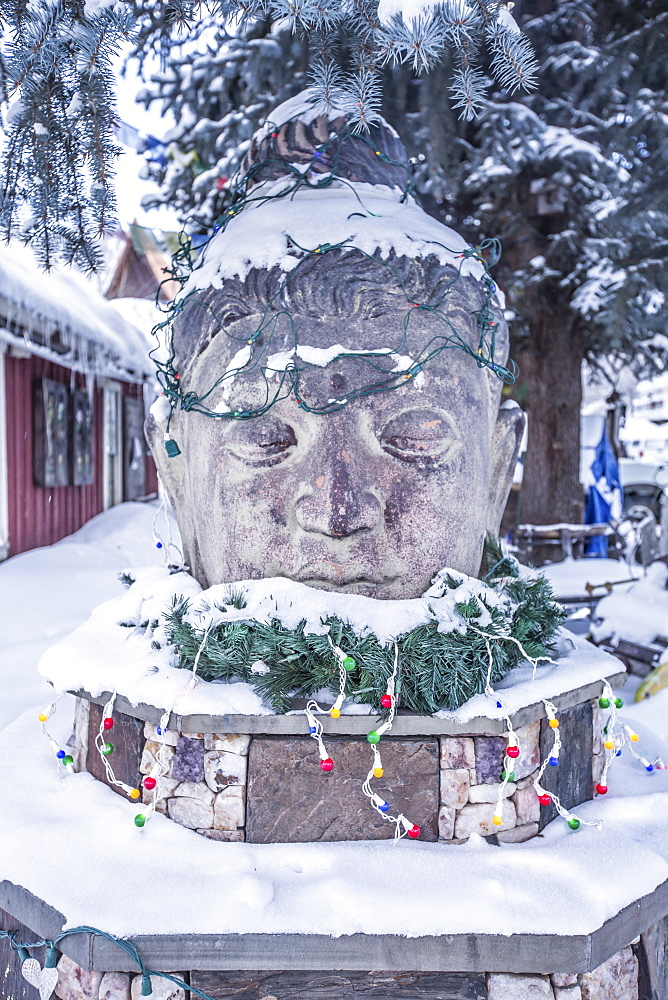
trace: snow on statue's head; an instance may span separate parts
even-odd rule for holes
[[[169,458],[164,447],[165,421],[149,417],[147,431],[164,485],[176,510],[187,563],[202,585],[281,575],[316,587],[385,598],[419,597],[442,566],[477,575],[486,530],[497,531],[509,490],[523,424],[519,408],[500,405],[502,383],[492,369],[480,365],[480,315],[486,315],[495,344],[493,362],[502,371],[508,355],[507,329],[498,298],[479,260],[461,256],[468,244],[424,213],[411,198],[402,200],[405,152],[393,129],[381,122],[367,137],[351,136],[340,113],[321,116],[289,101],[255,139],[244,167],[254,166],[253,198],[210,243],[203,262],[184,288],[182,308],[173,325],[173,385],[180,396],[168,428],[181,453]],[[309,181],[291,194],[260,200],[292,189],[298,171]]]

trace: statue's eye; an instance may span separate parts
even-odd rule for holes
[[[382,448],[391,455],[402,460],[415,463],[428,463],[451,457],[460,444],[449,420],[442,414],[427,410],[412,410],[403,413],[387,422],[380,435],[380,443]]]
[[[298,443],[292,427],[271,417],[259,417],[234,425],[225,443],[226,450],[239,460],[253,466],[264,467],[276,464],[289,456],[293,447]]]

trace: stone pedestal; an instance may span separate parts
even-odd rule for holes
[[[142,789],[142,802],[151,803],[157,793],[143,788],[143,778],[151,772],[160,750],[167,769],[155,808],[172,820],[213,840],[261,843],[368,840],[394,837],[395,828],[372,809],[361,788],[373,764],[373,754],[365,735],[379,724],[373,717],[346,714],[335,720],[322,716],[327,747],[335,766],[329,773],[321,770],[317,744],[309,735],[305,715],[172,718],[164,735],[157,735],[158,710],[145,705],[134,708],[119,697],[109,738],[115,749],[107,759],[121,781]],[[443,718],[398,714],[391,732],[380,740],[384,775],[372,780],[373,791],[389,803],[390,814],[402,814],[420,827],[422,840],[462,843],[473,833],[503,843],[519,843],[535,836],[557,815],[553,805],[540,806],[533,784],[542,762],[549,756],[554,737],[541,702],[524,708],[511,719],[521,755],[513,762],[513,779],[501,788],[507,722],[478,716],[465,725]],[[601,681],[555,698],[563,748],[557,768],[548,766],[541,780],[544,787],[558,795],[566,810],[592,798],[604,761],[602,735],[605,719],[598,706]],[[92,700],[81,691],[77,700],[74,764],[107,783],[106,772],[95,744],[107,695]],[[500,791],[503,797],[500,825],[492,823]]]

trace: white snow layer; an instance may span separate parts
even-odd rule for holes
[[[401,191],[378,185],[336,182],[325,190],[300,189],[293,196],[247,205],[206,247],[201,266],[195,269],[182,292],[183,298],[195,290],[209,287],[220,288],[224,279],[236,277],[244,279],[252,268],[269,269],[277,265],[286,273],[295,268],[304,255],[294,244],[314,251],[319,246],[340,244],[373,255],[377,249],[385,260],[391,252],[411,258],[433,254],[444,264],[480,279],[483,273],[483,266],[473,259],[463,259],[460,254],[470,247],[459,234],[430,217],[412,201],[401,203]],[[255,190],[255,196],[275,194],[287,187],[284,179]],[[496,295],[500,302],[502,293],[497,289]]]
[[[51,546],[35,549],[13,557],[0,564],[0,606],[3,610],[0,634],[0,730],[24,712],[29,706],[50,701],[54,694],[35,670],[38,659],[48,647],[69,633],[87,619],[93,606],[119,594],[117,574],[131,564],[140,561],[146,566],[164,562],[165,549],[158,550],[152,537],[152,523],[158,514],[155,527],[160,535],[168,536],[165,517],[157,502],[145,503],[130,502],[115,506],[94,518],[74,534]],[[172,536],[178,539],[178,530],[171,516],[169,522]]]
[[[33,330],[50,335],[58,330],[89,339],[109,352],[112,365],[107,373],[121,373],[125,370],[138,373],[146,373],[152,368],[147,353],[152,346],[149,339],[150,331],[125,318],[96,289],[93,283],[74,268],[58,267],[47,273],[40,269],[30,250],[16,243],[0,246],[0,316],[11,320],[16,316],[25,327],[26,314],[34,319]],[[3,325],[0,321],[0,339],[12,339],[10,334],[1,329]],[[30,348],[29,336],[32,331],[28,329],[27,343]]]
[[[142,831],[133,826],[135,807],[86,773],[68,775],[61,783],[34,714],[28,713],[0,734],[0,800],[0,877],[26,888],[64,914],[68,926],[91,925],[117,935],[152,934],[275,933],[342,935],[358,933],[416,936],[474,933],[585,935],[668,878],[668,771],[648,774],[627,755],[612,767],[608,796],[577,808],[580,819],[602,819],[603,830],[583,827],[574,834],[561,819],[552,823],[540,837],[520,845],[491,846],[474,834],[465,845],[388,841],[260,845],[212,842],[156,814]],[[654,697],[659,733],[641,732],[644,741],[665,744],[663,720],[668,709],[668,691]],[[67,864],[54,864],[54,844],[66,845],[67,856],[77,859],[77,878]]]
[[[358,595],[322,591],[282,578],[216,585],[203,592],[197,582],[185,572],[170,575],[167,569],[152,568],[133,573],[137,581],[122,596],[97,608],[88,621],[43,654],[38,671],[60,692],[84,689],[95,697],[114,690],[135,705],[145,703],[183,715],[273,714],[247,682],[199,682],[192,688],[190,672],[177,667],[174,649],[169,645],[161,623],[155,631],[145,629],[146,622],[161,622],[176,598],[187,597],[191,603],[186,618],[201,632],[222,622],[280,620],[286,628],[296,629],[303,620],[306,634],[326,635],[329,629],[324,620],[334,616],[349,624],[359,636],[372,634],[386,644],[429,621],[438,620],[440,631],[465,630],[466,624],[455,610],[455,604],[483,594],[488,604],[502,605],[508,601],[473,579],[459,574],[461,585],[440,598],[437,587],[432,587],[425,598],[388,602]],[[454,712],[439,712],[439,717],[463,723],[476,717],[503,718],[525,706],[620,672],[621,668],[614,658],[565,632],[561,636],[557,661],[541,663],[535,673],[529,663],[518,664],[498,686],[500,708],[495,697],[477,695]],[[242,610],[231,605],[231,595],[243,594],[246,604]],[[484,630],[485,613],[474,624]],[[359,712],[359,706],[344,706],[343,711]],[[157,638],[162,648],[153,649],[152,639]]]

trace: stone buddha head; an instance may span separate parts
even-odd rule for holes
[[[161,478],[174,507],[183,540],[186,563],[202,585],[280,575],[317,587],[388,599],[418,597],[444,565],[475,577],[479,570],[485,531],[497,531],[510,487],[524,420],[519,408],[500,406],[502,386],[494,371],[477,363],[478,314],[488,303],[493,317],[496,363],[504,365],[508,351],[507,329],[499,303],[488,296],[479,271],[463,268],[437,244],[413,255],[411,239],[423,213],[415,206],[400,204],[395,163],[406,157],[390,128],[337,161],[337,183],[325,189],[310,187],[295,213],[295,229],[310,219],[313,232],[310,249],[293,268],[284,260],[259,262],[257,245],[272,244],[277,210],[285,211],[285,197],[243,211],[256,220],[235,232],[233,223],[209,245],[224,238],[244,264],[238,268],[221,254],[219,269],[205,262],[196,291],[187,295],[173,326],[172,350],[181,393],[204,404],[173,411],[169,431],[181,453],[169,458],[163,444],[164,427],[149,417],[147,430]],[[276,125],[276,161],[311,157],[346,122],[324,117],[299,122],[297,140],[286,133],[295,123]],[[333,195],[344,231],[355,229],[354,208],[383,233],[376,248],[329,238]],[[393,173],[388,181],[370,157],[380,148]],[[443,247],[460,237],[429,219],[442,236]],[[386,198],[393,220],[379,223]],[[281,172],[272,159],[271,184]],[[402,235],[387,246],[394,226]],[[327,161],[313,167],[327,174]]]

